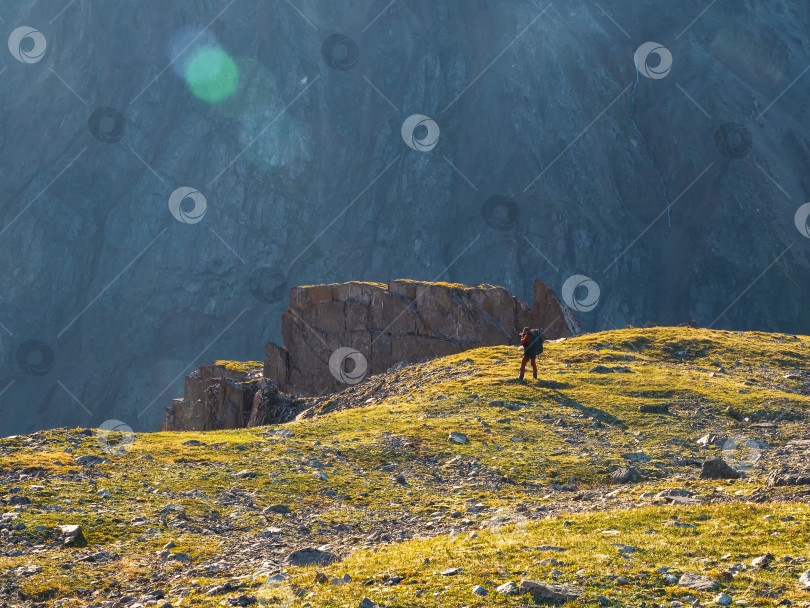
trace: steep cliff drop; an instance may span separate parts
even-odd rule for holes
[[[314,405],[318,398],[359,383],[402,363],[414,363],[483,346],[517,345],[522,326],[543,328],[547,340],[575,336],[582,330],[574,315],[543,282],[535,279],[533,307],[510,294],[505,288],[485,284],[473,285],[394,280],[388,284],[355,282],[297,287],[290,289],[290,305],[282,317],[283,346],[268,341],[263,369],[254,364],[219,362],[206,365],[186,377],[183,399],[174,399],[161,430],[204,430],[262,425],[287,421]]]

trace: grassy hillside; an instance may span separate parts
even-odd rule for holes
[[[684,328],[652,328],[604,332],[546,344],[538,380],[516,381],[521,352],[513,347],[480,348],[373,377],[330,401],[317,416],[279,426],[200,433],[151,433],[128,437],[86,429],[60,429],[0,440],[0,604],[64,606],[195,606],[246,605],[357,607],[365,598],[382,606],[521,606],[550,602],[537,592],[499,593],[498,586],[527,579],[543,582],[575,604],[633,606],[710,603],[723,591],[738,605],[810,605],[810,593],[799,587],[799,576],[810,568],[810,485],[767,486],[769,472],[802,474],[810,455],[810,337],[749,332],[740,333]],[[719,456],[745,476],[736,480],[700,480],[701,463]],[[297,566],[284,562],[292,552],[310,546],[338,559],[329,565]],[[696,591],[677,585],[684,572],[708,576],[718,582],[716,591]],[[63,547],[61,525],[81,524],[85,540]],[[610,477],[614,470],[633,466],[641,481],[619,484]],[[640,407],[669,405],[669,413],[641,413]],[[718,436],[715,445],[701,446],[696,440],[709,433]],[[752,559],[771,553],[766,567],[751,566]],[[450,441],[450,432],[466,435],[466,445]]]

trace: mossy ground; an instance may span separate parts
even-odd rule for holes
[[[769,606],[782,599],[810,603],[796,582],[810,553],[809,492],[770,488],[767,503],[752,502],[769,469],[782,464],[776,450],[701,448],[694,440],[708,431],[736,438],[738,446],[755,437],[775,447],[808,437],[810,337],[681,328],[612,330],[547,344],[539,362],[540,379],[515,382],[521,353],[513,347],[480,348],[396,371],[401,393],[368,405],[279,426],[294,432],[294,438],[267,434],[267,427],[199,433],[140,433],[117,452],[95,435],[60,429],[0,441],[0,468],[12,473],[32,467],[43,471],[17,481],[4,481],[3,498],[13,486],[33,503],[17,510],[15,537],[42,547],[35,555],[0,556],[0,573],[35,562],[43,571],[24,578],[18,590],[31,600],[73,606],[104,600],[115,592],[158,586],[177,606],[217,606],[229,595],[205,596],[207,587],[243,575],[241,593],[297,606],[356,606],[365,595],[384,606],[519,606],[532,602],[531,597],[496,595],[495,586],[523,577],[579,584],[587,591],[581,603],[597,606],[597,593],[622,606],[667,602],[690,594],[706,603],[714,594],[682,590],[661,580],[660,566],[717,576],[735,600]],[[332,577],[348,572],[354,580],[346,585],[316,585],[314,568],[286,568],[288,581],[263,586],[268,573],[237,566],[220,575],[206,566],[269,528],[278,528],[264,558],[277,563],[293,548],[328,543],[346,559],[321,569]],[[119,560],[77,562],[89,550],[51,547],[54,525],[82,524],[91,550],[115,553]],[[735,482],[699,481],[694,461],[721,454],[732,463],[747,470],[747,478]],[[609,475],[638,451],[650,459],[636,464],[646,481],[622,486],[610,486]],[[650,495],[675,486],[712,498],[699,505],[665,506]],[[768,551],[778,557],[771,569],[749,569],[732,578],[724,570]],[[154,555],[169,539],[192,558],[189,565],[158,560]],[[408,534],[387,542],[366,540],[369,533],[407,529]],[[82,454],[98,454],[112,461],[89,467],[73,461]],[[671,414],[640,414],[641,404],[670,404]],[[294,514],[262,516],[262,507],[289,504]],[[596,365],[629,367],[633,373],[593,373]],[[463,432],[471,442],[461,446],[447,440],[450,432]],[[663,523],[677,518],[695,529],[664,527]],[[403,577],[399,586],[384,585],[386,573]],[[476,583],[490,591],[484,598],[470,593]],[[536,551],[542,545],[559,545],[565,552]],[[486,508],[472,516],[466,509],[479,502]],[[634,546],[636,552],[620,553],[615,543]],[[460,575],[442,576],[441,570],[462,567]],[[233,474],[248,469],[259,475],[240,479]],[[553,484],[573,484],[570,492]],[[204,445],[183,445],[194,438]]]

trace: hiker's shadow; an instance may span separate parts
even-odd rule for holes
[[[551,398],[561,405],[572,408],[589,417],[593,417],[600,422],[625,430],[628,428],[623,421],[615,416],[601,409],[592,407],[585,406],[564,394],[555,388],[553,388]]]

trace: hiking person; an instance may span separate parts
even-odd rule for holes
[[[520,337],[520,341],[524,351],[518,380],[522,381],[524,378],[526,363],[531,360],[533,371],[533,378],[537,380],[537,373],[536,356],[542,353],[543,347],[543,337],[541,329],[531,329],[528,327],[524,327]]]

